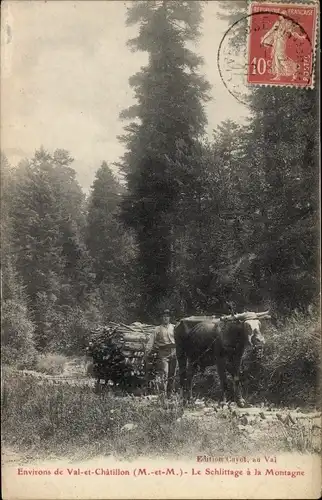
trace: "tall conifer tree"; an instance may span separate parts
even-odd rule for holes
[[[7,363],[15,362],[18,366],[25,367],[32,366],[35,354],[34,341],[34,332],[35,326],[31,320],[27,307],[27,297],[21,279],[16,270],[16,257],[13,246],[13,233],[11,211],[13,200],[15,195],[14,190],[14,171],[5,156],[1,152],[1,269],[1,300],[2,306],[1,329],[2,360]]]
[[[136,247],[134,239],[130,231],[125,228],[120,216],[120,207],[121,195],[125,188],[117,180],[106,162],[103,162],[96,174],[89,199],[86,232],[86,242],[91,256],[96,283],[102,300],[105,320],[126,321],[126,318],[130,319],[134,308],[133,300],[134,296],[133,290],[136,273],[135,266],[131,265],[136,261]]]
[[[209,85],[198,73],[202,58],[193,53],[187,46],[187,42],[194,42],[198,39],[202,7],[200,2],[162,1],[142,1],[136,3],[128,10],[127,25],[139,24],[139,35],[128,42],[133,50],[146,51],[149,55],[148,65],[130,79],[137,103],[121,114],[123,118],[135,120],[126,128],[126,135],[122,138],[128,148],[123,160],[123,169],[127,176],[128,190],[123,207],[123,216],[125,221],[137,231],[143,282],[141,315],[145,315],[148,310],[152,313],[171,296],[173,286],[172,275],[173,231],[175,206],[179,201],[182,189],[189,183],[193,183],[194,169],[183,161],[176,163],[178,155],[189,154],[204,131],[206,120],[203,104],[207,99]]]
[[[75,178],[76,173],[70,166],[73,160],[66,151],[58,150],[51,154],[41,148],[30,161],[20,165],[16,172],[15,195],[10,207],[10,214],[12,222],[12,248],[15,255],[15,263],[28,297],[29,307],[37,326],[36,337],[37,348],[45,349],[52,346],[64,348],[70,343],[66,332],[71,310],[86,300],[89,276],[86,252],[82,239],[82,229],[84,222],[84,196]]]

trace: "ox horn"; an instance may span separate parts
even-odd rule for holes
[[[222,321],[246,320],[249,319],[271,319],[271,316],[269,315],[269,311],[262,312],[258,313],[249,311],[245,312],[232,315],[221,316],[220,319]]]
[[[271,314],[270,316],[269,311],[267,311],[258,313],[257,314],[258,319],[271,319]]]
[[[254,317],[254,319],[256,315],[257,314],[251,311],[247,311],[243,313],[236,315],[241,319],[245,319],[249,317]]]
[[[268,310],[264,312],[260,312],[256,313],[258,317],[260,317],[264,316],[269,315],[269,311]]]

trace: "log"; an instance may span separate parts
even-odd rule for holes
[[[214,316],[191,316],[183,319],[185,320],[193,322],[214,321],[213,320],[219,319],[215,317],[217,316],[212,315]]]
[[[121,335],[131,337],[141,336],[145,336],[150,334],[155,330],[153,329],[147,329],[143,331],[141,330],[133,331],[129,331],[121,329],[117,329],[116,331],[115,329],[114,335]]]
[[[137,322],[130,325],[128,325],[121,323],[119,323],[111,322],[107,325],[118,330],[119,331],[131,331],[136,332],[148,330],[155,328],[153,325],[142,324]]]
[[[135,351],[136,350],[141,351],[145,350],[145,348],[146,344],[141,342],[124,342],[122,345],[122,349],[127,350]]]
[[[147,325],[141,326],[135,325],[127,326],[122,324],[116,325],[118,324],[114,324],[110,326],[112,330],[113,328],[113,334],[121,334],[119,333],[126,335],[139,335],[139,334],[143,335],[151,332],[155,330],[155,326],[151,325]]]
[[[135,342],[133,343],[140,342],[146,344],[148,340],[154,331],[155,327],[151,327],[147,328],[143,331],[139,330],[135,330],[134,327],[131,331],[127,330],[123,330],[125,329],[121,328],[116,328],[113,333],[112,338],[116,340],[118,339],[127,342]]]
[[[127,358],[140,358],[144,357],[144,352],[142,351],[137,351],[125,350],[121,352],[123,353],[123,355]]]
[[[156,327],[152,325],[145,325],[138,323],[134,323],[130,326],[120,323],[110,322],[106,325],[102,326],[94,331],[89,345],[97,351],[108,348],[113,350],[113,346],[126,358],[141,360],[141,363],[146,351],[146,346],[151,335],[155,330]]]
[[[247,312],[231,315],[221,316],[220,319],[222,321],[244,321],[251,320],[270,319],[271,317],[267,311],[260,313],[247,311]]]
[[[123,340],[126,342],[141,342],[146,343],[149,339],[151,335],[152,334],[140,334],[136,335],[125,335],[123,336]]]

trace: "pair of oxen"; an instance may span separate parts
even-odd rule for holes
[[[176,353],[179,367],[179,371],[181,392],[185,399],[190,399],[192,395],[192,379],[198,367],[203,371],[209,366],[217,365],[217,369],[220,381],[221,393],[221,401],[226,402],[228,394],[227,371],[231,374],[233,381],[233,397],[238,406],[245,407],[245,401],[242,395],[240,380],[241,363],[246,349],[251,350],[257,359],[262,358],[265,340],[261,330],[261,321],[270,318],[268,311],[259,313],[249,312],[217,318],[213,317],[200,317],[194,316],[182,319],[177,324],[174,331],[176,346]]]

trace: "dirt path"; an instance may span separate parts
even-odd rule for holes
[[[43,373],[38,372],[34,370],[21,370],[17,371],[17,374],[22,377],[32,377],[39,381],[43,380],[50,384],[65,384],[82,387],[94,387],[95,381],[94,379],[87,376],[86,373],[86,364],[82,367],[72,362],[66,363],[64,371],[58,375],[51,375]]]
[[[315,411],[306,411],[302,409],[281,408],[264,406],[249,406],[245,408],[239,408],[234,404],[222,405],[202,399],[197,400],[190,406],[185,408],[182,418],[197,420],[201,419],[210,423],[218,419],[226,419],[235,422],[239,430],[247,436],[257,439],[263,432],[267,433],[272,426],[278,425],[285,434],[291,429],[308,432],[313,435],[319,447],[318,441],[321,430],[321,412]],[[95,379],[89,378],[86,374],[86,366],[70,362],[61,375],[48,375],[30,370],[23,370],[19,372],[19,376],[24,377],[31,377],[39,382],[45,381],[50,384],[56,385],[67,384],[71,386],[94,388]],[[155,396],[141,396],[136,397],[140,404],[148,404],[159,397]],[[135,396],[121,396],[115,395],[115,398],[132,398]]]
[[[259,441],[263,438],[267,439],[271,431],[278,426],[285,437],[288,438],[290,432],[294,435],[309,435],[314,449],[318,452],[320,448],[321,424],[321,412],[304,412],[300,410],[292,410],[285,408],[274,409],[265,407],[255,407],[239,408],[235,405],[225,405],[223,408],[217,405],[209,406],[203,405],[201,401],[196,409],[191,409],[185,412],[182,418],[207,421],[215,423],[216,418],[226,419],[235,423],[240,432],[249,440]]]
[[[313,411],[305,411],[299,408],[295,409],[270,407],[262,405],[260,406],[251,406],[244,408],[239,408],[234,404],[220,405],[215,403],[209,404],[203,399],[197,399],[194,403],[192,408],[185,409],[185,418],[201,418],[215,416],[221,416],[240,420],[240,424],[245,426],[250,425],[260,424],[264,427],[273,421],[278,420],[285,425],[294,425],[298,423],[312,422],[315,427],[321,428],[321,412]],[[66,365],[63,373],[59,375],[49,375],[31,370],[23,370],[19,371],[20,377],[32,377],[40,381],[44,379],[47,383],[54,384],[66,384],[81,387],[94,387],[96,381],[86,375],[86,363],[81,371],[79,364],[76,364],[71,361]],[[147,401],[157,399],[157,396],[138,396],[143,401]],[[128,396],[114,396],[123,398]]]

